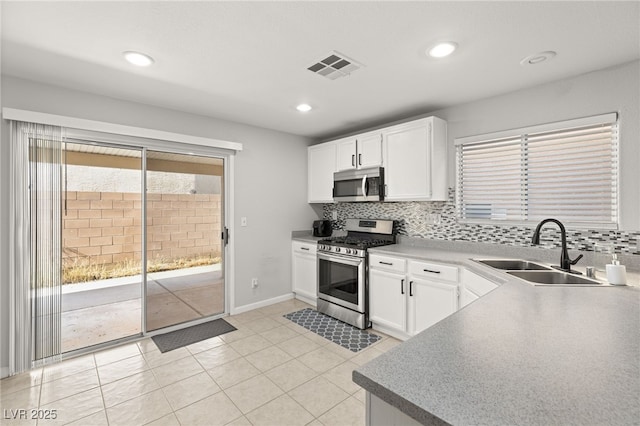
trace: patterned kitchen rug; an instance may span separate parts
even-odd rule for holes
[[[380,340],[382,337],[373,333],[364,331],[310,308],[305,309],[284,315],[284,317],[301,326],[353,352],[357,352]]]
[[[217,319],[215,320],[174,331],[159,335],[152,336],[152,339],[162,354],[163,353],[185,346],[204,340],[223,334],[236,330],[237,329],[223,319]]]

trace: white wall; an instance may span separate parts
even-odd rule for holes
[[[290,268],[290,238],[292,230],[310,229],[312,221],[318,216],[306,202],[306,164],[308,140],[301,137],[227,121],[189,114],[41,84],[3,75],[1,106],[102,121],[238,142],[243,143],[243,150],[236,155],[235,184],[235,222],[237,227],[231,235],[235,240],[235,279],[235,307],[247,305],[291,293]],[[4,235],[0,243],[0,298],[1,302],[0,355],[0,367],[8,366],[8,237],[9,192],[8,125],[3,119],[0,147],[0,235]],[[251,277],[259,278],[259,288],[252,290],[250,284]],[[241,216],[247,217],[248,227],[239,227]]]
[[[450,170],[449,177],[450,186],[455,186],[455,149],[453,143],[455,138],[504,130],[613,112],[619,112],[620,128],[620,214],[622,230],[636,231],[640,229],[640,192],[637,187],[640,179],[640,61],[635,62],[586,74],[494,97],[436,111],[430,113],[448,121],[449,159]]]

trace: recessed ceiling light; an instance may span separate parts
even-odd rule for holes
[[[550,60],[558,54],[554,51],[545,51],[530,55],[521,60],[520,64],[524,66],[529,65],[534,65]]]
[[[300,112],[307,112],[311,110],[313,108],[309,105],[304,103],[296,106],[296,109]]]
[[[428,55],[435,58],[442,58],[448,56],[453,53],[456,49],[458,45],[454,42],[441,42],[429,49],[427,52]]]
[[[148,55],[139,52],[131,51],[126,51],[122,54],[128,62],[136,66],[145,67],[149,66],[154,63],[154,59]]]

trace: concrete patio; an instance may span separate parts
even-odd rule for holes
[[[63,287],[62,342],[62,351],[66,352],[141,333],[142,312],[140,276],[128,277],[65,285]],[[147,274],[147,330],[153,330],[224,312],[224,284],[220,264]]]

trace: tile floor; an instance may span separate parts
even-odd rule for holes
[[[162,354],[149,339],[69,360],[0,381],[0,424],[5,425],[45,425],[68,424],[87,426],[94,425],[275,425],[364,425],[364,390],[351,381],[351,371],[399,343],[396,339],[385,336],[367,349],[354,353],[311,332],[281,316],[310,306],[296,300],[295,299],[226,318],[238,330]],[[42,415],[56,411],[57,418],[45,420],[9,420],[14,415],[19,415],[18,409]]]

